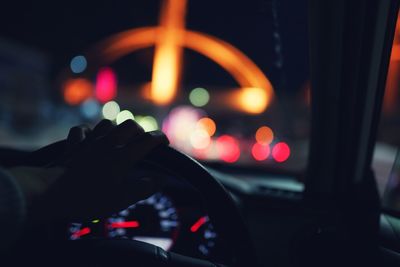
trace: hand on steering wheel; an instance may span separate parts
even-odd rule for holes
[[[230,195],[216,179],[199,163],[187,156],[167,146],[168,142],[165,136],[161,132],[144,133],[143,129],[133,121],[127,121],[118,126],[113,126],[110,122],[102,121],[92,132],[84,127],[72,128],[68,140],[51,145],[39,152],[44,154],[56,151],[55,146],[63,149],[64,153],[48,164],[51,158],[47,156],[47,162],[41,162],[49,166],[61,166],[66,169],[62,176],[58,179],[35,205],[32,214],[38,222],[42,219],[53,221],[59,219],[80,221],[99,216],[106,216],[133,203],[150,195],[154,189],[149,181],[127,179],[127,175],[136,162],[148,164],[163,171],[173,173],[175,177],[180,177],[197,189],[203,195],[208,212],[214,226],[226,243],[231,245],[232,253],[231,263],[235,266],[256,266],[251,243],[246,228],[238,210]],[[113,259],[132,261],[141,266],[193,266],[197,267],[212,266],[221,266],[210,262],[180,255],[170,252],[166,252],[155,246],[132,240],[82,240],[56,250],[60,257],[66,252],[66,255],[79,255],[91,262],[96,256],[99,264],[115,263]]]
[[[145,156],[156,147],[163,144],[168,145],[168,139],[160,132],[145,133],[143,129],[131,119],[115,127],[110,121],[103,120],[91,131],[84,127],[78,127],[72,128],[66,142],[65,153],[53,162],[53,166],[63,167],[65,171],[40,199],[35,203],[31,214],[35,221],[52,219],[79,220],[109,215],[114,212],[151,195],[154,191],[154,181],[125,179],[128,172],[136,162]],[[48,218],[50,213],[53,218]]]

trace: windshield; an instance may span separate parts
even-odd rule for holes
[[[305,168],[309,128],[309,109],[310,97],[308,75],[308,51],[305,1],[222,1],[150,0],[146,1],[127,1],[122,4],[73,1],[41,3],[33,2],[24,8],[10,2],[0,18],[3,29],[0,35],[0,145],[23,149],[33,149],[64,138],[69,128],[82,123],[93,125],[104,117],[119,123],[127,119],[135,119],[147,131],[161,129],[167,134],[172,145],[201,160],[223,162],[227,164],[252,165],[298,170]]]

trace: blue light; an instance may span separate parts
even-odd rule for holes
[[[95,100],[94,99],[90,99],[86,101],[81,105],[80,110],[83,116],[87,119],[95,119],[99,116],[100,112],[100,107],[99,103]]]
[[[86,69],[87,65],[87,61],[85,57],[81,55],[80,55],[73,57],[70,63],[70,67],[73,73],[81,73]]]

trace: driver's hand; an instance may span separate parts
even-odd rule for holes
[[[91,131],[80,127],[71,129],[68,139],[68,148],[67,155],[57,168],[65,168],[60,176],[41,197],[36,199],[30,211],[30,219],[34,221],[63,220],[82,220],[109,215],[151,195],[156,190],[155,183],[150,177],[138,180],[130,178],[129,174],[133,169],[136,162],[145,156],[158,146],[168,144],[167,138],[160,132],[145,133],[143,129],[134,121],[128,120],[116,127],[109,121],[104,120]]]

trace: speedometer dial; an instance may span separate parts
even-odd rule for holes
[[[179,225],[178,214],[170,198],[161,193],[157,193],[152,196],[129,207],[127,209],[123,210],[109,218],[106,226],[109,238],[124,238],[137,240],[153,244],[162,248],[165,250],[170,250],[177,238]]]

